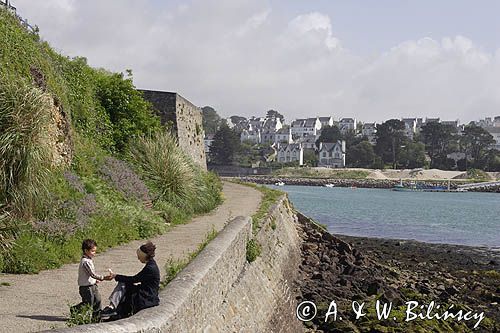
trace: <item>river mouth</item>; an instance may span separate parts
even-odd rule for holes
[[[288,193],[290,200],[297,209],[327,227],[328,231],[334,234],[363,237],[391,239],[414,240],[427,243],[460,245],[484,247],[495,250],[500,248],[500,195],[493,193],[445,193],[423,192],[399,192],[381,189],[293,186],[272,186]]]

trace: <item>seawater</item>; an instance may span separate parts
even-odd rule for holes
[[[327,226],[330,233],[356,236],[401,239],[412,239],[425,242],[454,244],[500,248],[500,193],[472,193],[398,192],[384,189],[342,188],[332,188],[308,186],[286,186],[270,186],[287,192],[295,207],[306,215]]]

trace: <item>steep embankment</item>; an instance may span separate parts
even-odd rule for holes
[[[167,132],[150,105],[134,87],[131,74],[112,73],[88,67],[85,58],[68,58],[57,53],[36,33],[26,30],[14,15],[1,7],[0,15],[0,271],[12,273],[35,273],[41,270],[54,268],[79,259],[81,242],[85,238],[94,238],[101,250],[136,239],[148,238],[166,231],[169,226],[187,221],[192,215],[211,211],[220,201],[220,182],[213,176],[196,167],[178,146],[175,137]]]

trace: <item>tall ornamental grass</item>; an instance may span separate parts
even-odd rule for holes
[[[220,182],[217,177],[202,170],[193,163],[183,152],[178,145],[177,140],[171,132],[158,132],[148,136],[141,136],[131,144],[128,155],[130,161],[136,168],[138,172],[147,183],[154,194],[155,205],[163,210],[169,210],[168,215],[176,215],[171,209],[178,210],[185,214],[202,213],[212,210],[221,200],[220,194],[221,188]]]
[[[29,85],[24,81],[13,78],[8,78],[2,75],[0,79],[0,204],[6,204],[8,210],[19,216],[30,216],[37,202],[46,192],[46,186],[49,175],[50,162],[46,136],[48,125],[50,121],[49,96],[40,90]]]

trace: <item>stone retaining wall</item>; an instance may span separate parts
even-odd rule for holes
[[[250,218],[238,217],[231,221],[219,234],[160,294],[161,304],[156,307],[144,310],[130,318],[114,322],[80,326],[55,332],[226,332],[303,332],[303,326],[295,317],[295,299],[297,291],[294,282],[297,276],[300,259],[300,239],[296,229],[297,218],[293,212],[288,201],[284,195],[270,211],[267,217],[262,221],[260,230],[254,235]],[[262,253],[253,263],[246,262],[246,248],[248,240],[254,237],[262,245]]]

